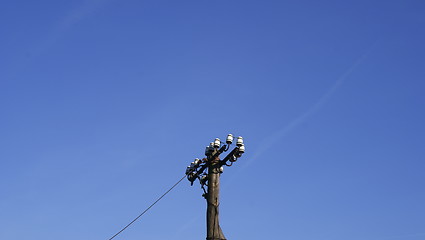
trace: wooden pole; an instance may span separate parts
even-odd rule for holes
[[[209,159],[210,163],[208,169],[208,191],[206,195],[207,205],[207,240],[226,240],[223,233],[219,223],[219,201],[220,179],[220,161],[219,157],[214,158],[216,159],[211,158]],[[212,154],[213,157],[216,154]]]

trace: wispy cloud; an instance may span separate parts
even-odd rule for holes
[[[64,17],[57,21],[45,35],[40,37],[40,39],[36,40],[29,49],[26,50],[22,56],[17,56],[17,59],[10,59],[8,68],[10,73],[10,79],[14,78],[18,75],[25,70],[25,68],[29,65],[44,52],[48,51],[50,47],[56,43],[62,37],[74,26],[98,10],[108,2],[113,0],[85,0],[82,4],[74,9],[69,11]]]
[[[61,19],[34,49],[33,48],[32,55],[33,57],[38,55],[45,51],[62,36],[73,27],[73,26],[92,14],[101,7],[105,4],[112,0],[86,0],[78,7],[72,10]]]
[[[302,114],[291,121],[279,129],[271,135],[262,141],[262,143],[257,150],[250,159],[246,162],[246,166],[257,159],[261,155],[268,150],[291,131],[297,127],[315,114],[325,105],[346,80],[356,69],[364,60],[371,50],[369,50],[355,61],[333,84],[313,105]],[[375,42],[370,49],[377,43]]]

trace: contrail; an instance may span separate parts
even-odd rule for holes
[[[56,42],[70,29],[75,25],[87,17],[107,3],[107,2],[113,0],[85,0],[80,6],[73,10],[69,11],[69,13],[56,23],[48,33],[40,39],[34,43],[32,47],[26,51],[28,53],[24,56],[21,56],[16,59],[12,59],[8,62],[11,62],[11,66],[9,66],[11,79],[16,77],[17,74],[21,72],[29,65],[30,65],[33,59],[38,57],[51,47]]]
[[[282,138],[287,135],[287,134],[320,110],[323,106],[340,87],[353,72],[364,60],[371,50],[369,50],[355,61],[348,70],[343,73],[334,83],[325,94],[320,97],[318,101],[314,104],[306,111],[302,114],[294,119],[286,125],[278,130],[269,137],[263,140],[262,144],[249,160],[246,162],[246,166],[256,159],[266,151],[268,150]],[[377,43],[375,42],[370,49]]]
[[[63,35],[67,31],[73,26],[84,19],[105,4],[108,0],[87,0],[77,8],[69,12],[53,29],[44,39],[33,51],[33,56],[37,56],[47,49]]]

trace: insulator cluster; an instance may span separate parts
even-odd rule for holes
[[[223,173],[223,165],[230,166],[240,158],[245,151],[245,148],[243,139],[241,136],[237,137],[236,142],[236,146],[227,156],[220,160],[220,154],[229,150],[234,140],[233,134],[228,134],[226,138],[226,142],[224,144],[218,137],[205,148],[205,154],[206,158],[201,159],[197,158],[186,168],[186,174],[188,179],[193,186],[193,182],[197,179],[199,180],[202,187],[207,184],[208,178],[208,167],[213,166],[219,169],[219,173]]]

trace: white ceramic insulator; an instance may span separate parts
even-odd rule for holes
[[[216,138],[214,142],[214,147],[218,148],[219,147],[220,147],[221,142],[219,138]]]
[[[239,146],[243,145],[243,139],[240,135],[237,139],[237,146]]]
[[[228,144],[232,144],[233,140],[234,139],[232,134],[228,134],[227,138],[226,139],[226,143]]]
[[[245,151],[245,147],[243,143],[239,148],[239,152],[244,153]]]

